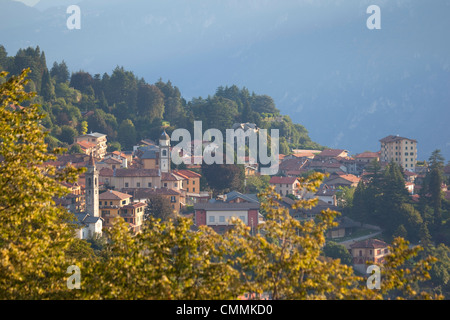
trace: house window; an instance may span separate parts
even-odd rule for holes
[[[194,181],[193,179],[192,184],[195,185],[195,180]]]
[[[369,254],[372,255],[372,250],[369,250]]]
[[[177,188],[178,187],[178,183],[174,183],[174,187]]]
[[[215,217],[214,216],[210,216],[209,218],[209,222],[215,222]]]
[[[129,183],[127,181],[125,184],[126,189],[127,188],[129,187]]]
[[[164,187],[167,187],[167,183],[164,183]]]
[[[175,196],[171,196],[171,202],[176,202],[176,197]]]
[[[359,256],[362,256],[362,250],[359,250]]]
[[[165,156],[163,157],[167,156],[167,152],[164,148],[164,150],[162,150],[162,156]]]
[[[103,202],[99,201],[99,205],[102,205],[102,203]]]
[[[125,205],[126,204],[126,200],[123,200],[122,203],[122,205]]]
[[[381,254],[381,250],[379,248],[377,251],[377,255]]]
[[[110,203],[111,207],[113,204],[113,202],[111,200]],[[106,203],[105,202],[105,204],[106,204]]]
[[[408,167],[408,164],[405,164],[405,167]]]
[[[140,183],[138,182],[137,184],[137,188],[140,188]]]
[[[152,183],[150,181],[148,184],[149,189],[150,188],[152,187]]]
[[[195,188],[193,188],[193,192],[195,192]]]
[[[225,222],[225,216],[219,216],[219,222]]]

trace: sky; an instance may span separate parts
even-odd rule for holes
[[[161,78],[178,86],[186,99],[214,94],[217,87],[236,84],[258,94],[266,94],[273,97],[280,111],[307,128],[313,140],[328,147],[348,149],[352,155],[367,150],[375,151],[379,150],[379,139],[391,134],[396,134],[419,140],[419,159],[426,159],[434,149],[441,149],[446,157],[450,161],[450,135],[447,128],[450,117],[450,43],[447,38],[450,27],[450,1],[444,0],[423,1],[419,0],[226,0],[154,0],[150,1],[90,0],[22,0],[34,8],[22,8],[0,11],[1,42],[11,56],[20,48],[39,45],[46,54],[48,65],[64,59],[71,71],[83,70],[95,74],[111,73],[114,68],[119,65],[152,83]],[[78,4],[81,9],[81,30],[68,30],[66,8],[71,4]],[[370,15],[365,11],[373,3],[381,8],[381,30],[368,30],[366,23]],[[23,16],[16,16],[17,9]]]

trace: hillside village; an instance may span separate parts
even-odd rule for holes
[[[61,168],[68,165],[87,168],[86,172],[80,176],[77,183],[65,185],[71,192],[63,198],[55,199],[57,205],[65,207],[75,214],[79,227],[77,236],[82,239],[91,239],[102,235],[103,229],[111,227],[114,218],[120,216],[126,221],[134,234],[139,233],[148,214],[148,200],[153,196],[165,198],[169,201],[173,214],[193,218],[195,228],[205,224],[221,234],[232,227],[230,217],[239,218],[254,231],[259,224],[264,223],[264,217],[260,210],[260,204],[257,194],[245,194],[235,190],[228,193],[215,195],[210,191],[205,191],[201,183],[201,170],[199,165],[187,165],[185,169],[172,169],[170,156],[172,149],[169,135],[164,131],[157,142],[150,140],[143,140],[131,150],[125,151],[106,152],[107,135],[100,133],[89,133],[76,137],[73,144],[77,144],[82,148],[83,154],[68,154],[60,155],[56,162],[47,163]],[[426,167],[417,165],[417,140],[391,135],[380,140],[380,152],[363,152],[352,157],[346,149],[302,150],[294,149],[290,155],[280,154],[278,175],[270,177],[269,183],[282,197],[280,204],[288,209],[292,217],[300,220],[313,219],[320,211],[328,209],[342,211],[338,199],[338,195],[342,188],[355,188],[361,180],[366,179],[366,167],[374,160],[378,161],[383,169],[391,160],[401,165],[404,170],[405,186],[413,201],[418,201],[418,191],[425,176]],[[329,240],[341,241],[352,255],[355,269],[364,272],[367,260],[381,262],[388,251],[388,244],[376,237],[383,231],[377,226],[364,224],[344,216],[337,217],[338,226],[328,231],[327,236]],[[299,177],[307,175],[313,171],[324,172],[327,176],[316,193],[308,193],[300,188]],[[318,198],[318,205],[310,209],[291,209],[295,199],[311,199]],[[245,177],[259,175],[258,165],[245,165]],[[444,184],[442,189],[449,200],[450,192]],[[450,166],[445,166],[445,175],[450,175]],[[203,146],[209,146],[206,140]]]

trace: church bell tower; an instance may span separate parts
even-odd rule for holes
[[[159,140],[160,154],[159,153],[160,161],[160,171],[163,172],[170,172],[170,138],[168,134],[164,131],[161,135]]]
[[[94,159],[92,153],[91,153],[88,166],[87,165],[87,170],[85,174],[85,212],[89,214],[94,217],[99,217],[99,200],[98,181],[99,173],[96,168]]]

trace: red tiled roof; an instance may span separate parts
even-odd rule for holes
[[[346,152],[346,150],[342,149],[325,149],[317,156],[322,157],[336,157],[343,153],[344,152]]]
[[[101,161],[107,164],[121,164],[122,162],[121,160],[114,158],[108,158]]]
[[[300,159],[294,158],[292,159],[285,160],[279,164],[279,169],[282,170],[297,170],[301,168],[302,168],[305,163],[306,162]]]
[[[80,141],[76,143],[84,150],[95,147],[96,145],[95,143],[84,141]]]
[[[101,176],[105,176],[112,177],[114,174],[113,170],[112,170],[108,168],[103,168],[99,171],[99,175]]]
[[[168,173],[164,172],[162,173],[161,174],[161,180],[164,181],[175,181],[182,180],[183,178],[171,173]]]
[[[365,240],[354,243],[349,246],[352,248],[374,248],[372,249],[381,248],[387,248],[388,246],[388,244],[383,241],[376,239],[367,239],[369,240]]]
[[[379,154],[375,152],[365,152],[361,153],[355,156],[355,158],[378,158],[379,156]]]
[[[107,190],[109,191],[104,192],[99,195],[99,200],[122,200],[127,199],[132,197],[131,195],[124,193],[112,190]]]
[[[350,174],[346,174],[344,175],[340,175],[339,177],[344,179],[348,181],[358,183],[360,180],[361,179],[357,177],[354,175]]]
[[[288,177],[272,176],[269,182],[271,184],[293,184],[296,180],[297,182],[297,177]]]
[[[190,178],[200,178],[201,176],[201,174],[199,174],[193,171],[189,170],[184,170],[178,170],[174,171],[175,174],[180,175],[183,177]]]

